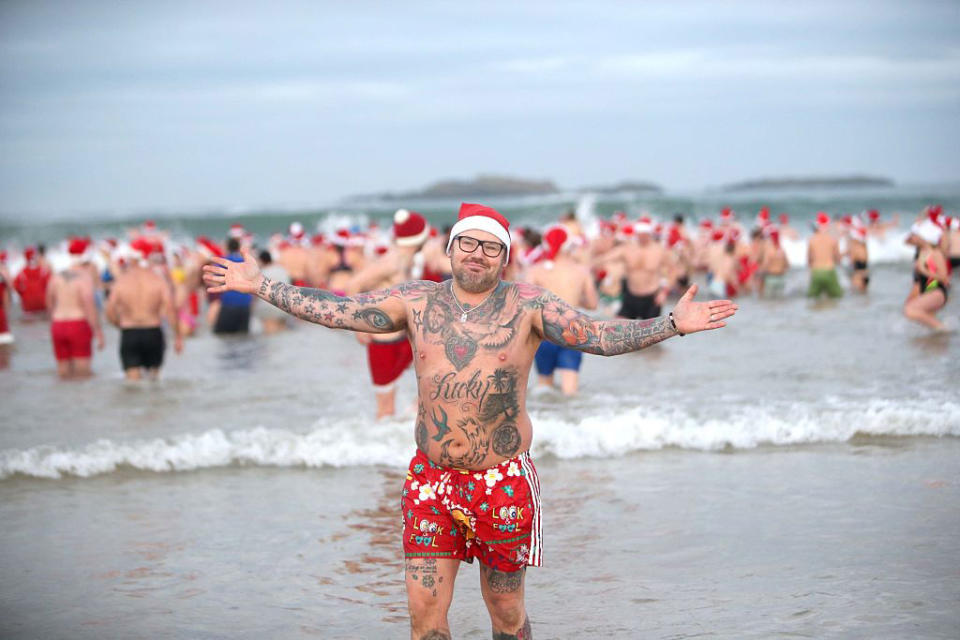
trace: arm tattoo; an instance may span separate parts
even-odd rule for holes
[[[534,302],[541,310],[544,337],[549,341],[564,347],[599,355],[617,355],[638,350],[650,346],[677,334],[667,316],[646,320],[617,319],[597,322],[585,314],[578,311],[553,294],[546,293]]]
[[[401,300],[406,292],[403,285],[399,287],[360,294],[352,297],[339,296],[325,290],[294,286],[264,278],[256,294],[261,298],[296,317],[328,327],[375,333],[383,333],[401,330],[405,327],[405,320],[392,318],[381,305],[391,299]]]

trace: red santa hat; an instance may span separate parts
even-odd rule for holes
[[[779,222],[780,224],[785,226],[789,224],[789,218],[788,214],[782,212],[779,216]]]
[[[292,238],[297,240],[301,240],[305,234],[305,230],[303,226],[300,222],[296,221],[291,223],[289,227],[289,233]]]
[[[8,256],[7,251],[3,250],[4,251],[0,251],[0,263],[6,263]]]
[[[705,230],[708,230],[713,228],[713,222],[709,219],[704,219],[699,222],[699,227]]]
[[[196,240],[198,250],[207,257],[224,257],[224,251],[215,243],[209,238],[205,236],[199,236]]]
[[[81,257],[85,254],[90,243],[90,239],[85,237],[71,237],[68,242],[68,253],[73,257]]]
[[[149,257],[156,249],[156,245],[143,236],[140,236],[133,240],[130,244],[131,249],[140,254],[145,259]]]
[[[470,203],[462,203],[459,211],[458,220],[451,229],[446,251],[449,256],[453,241],[458,235],[470,230],[477,230],[489,233],[498,238],[506,246],[506,260],[509,261],[511,240],[509,230],[509,221],[493,208],[478,204]]]
[[[721,210],[720,217],[722,222],[729,222],[735,219],[735,216],[731,208],[726,207]]]
[[[34,259],[36,255],[36,251],[35,247],[29,246],[24,249],[23,256],[24,254],[24,260],[29,263]]]
[[[822,211],[819,211],[816,216],[816,226],[823,228],[829,226],[830,222],[830,218],[828,214]]]
[[[242,224],[236,223],[231,224],[228,232],[228,237],[233,238],[239,240],[243,238],[246,232]]]
[[[398,246],[417,246],[423,243],[429,235],[430,231],[425,219],[422,215],[416,212],[401,208],[396,211],[394,215],[393,231],[395,244]]]
[[[543,242],[546,246],[545,252],[545,257],[549,260],[555,259],[558,253],[567,245],[569,238],[569,234],[566,228],[561,225],[556,225],[549,228],[543,235]]]
[[[649,235],[653,233],[655,229],[653,222],[649,216],[642,216],[634,226],[634,233],[637,235],[645,234]]]
[[[880,217],[879,210],[870,210],[866,213],[868,213],[868,217],[871,223],[874,223],[878,221]]]

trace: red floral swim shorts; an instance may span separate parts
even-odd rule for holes
[[[441,466],[431,462],[423,452],[418,450],[409,467],[401,498],[404,530],[403,543],[405,557],[446,557],[471,562],[477,557],[485,565],[500,571],[513,572],[525,566],[541,566],[541,515],[539,480],[528,451],[483,471],[466,471]]]

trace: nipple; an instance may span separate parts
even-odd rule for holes
[[[504,361],[508,358],[507,357],[506,353],[501,352],[499,355],[499,359],[500,361]]]
[[[421,351],[419,352],[419,356],[421,360],[425,359],[425,352]]]

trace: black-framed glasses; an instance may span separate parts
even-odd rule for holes
[[[482,245],[482,251],[484,255],[491,258],[495,258],[501,255],[505,247],[502,243],[491,241],[482,241],[469,236],[459,235],[457,238],[458,245],[461,250],[467,253],[472,253],[476,251],[477,247]]]

